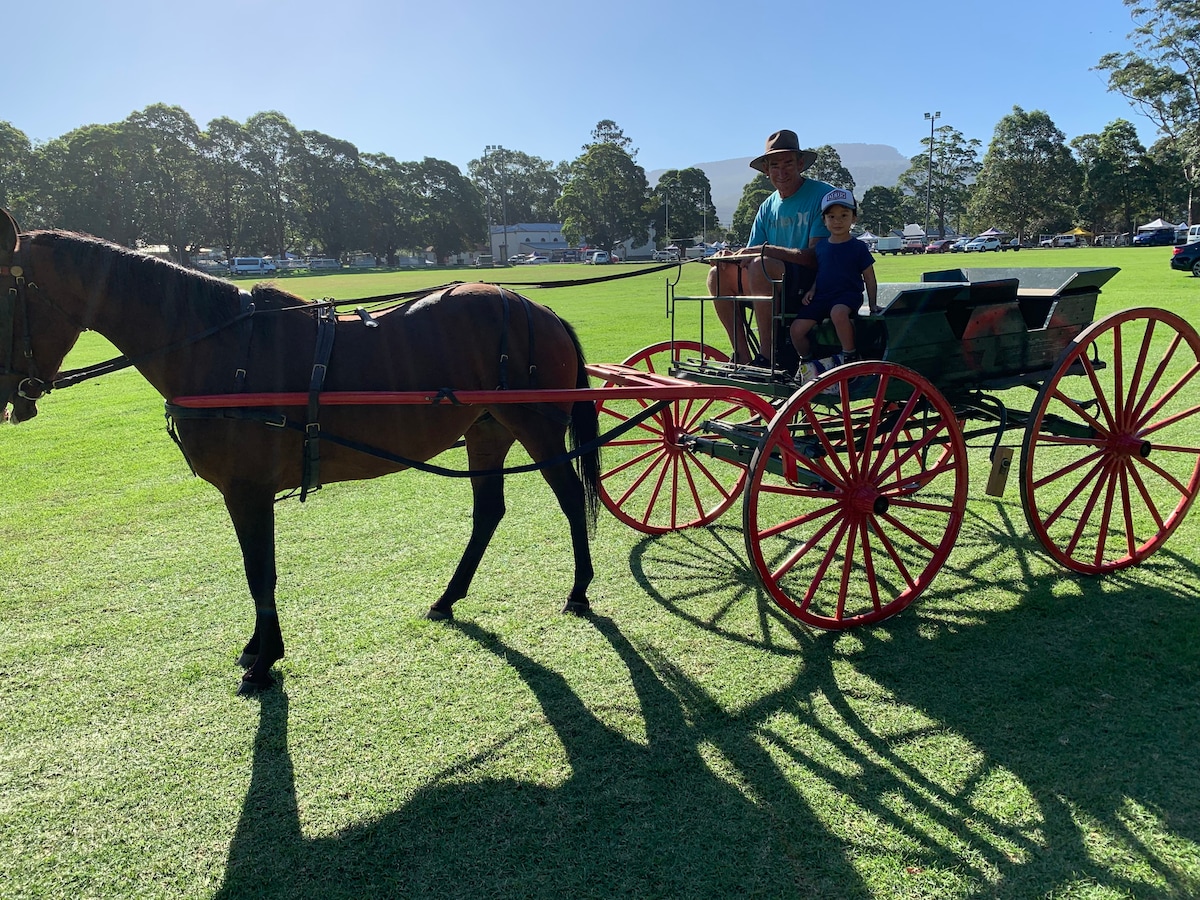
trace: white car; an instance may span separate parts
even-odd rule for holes
[[[546,257],[534,255],[521,260],[520,265],[533,265],[549,263],[550,259]]]
[[[677,250],[655,250],[653,254],[653,261],[671,262],[678,261],[679,257]]]
[[[964,252],[970,252],[977,251],[981,252],[988,251],[1000,251],[1001,247],[1001,241],[996,237],[984,237],[980,236],[970,241],[964,248]]]

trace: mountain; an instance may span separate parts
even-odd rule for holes
[[[911,162],[892,146],[876,144],[851,143],[833,145],[838,152],[843,164],[855,179],[855,195],[860,199],[867,189],[874,186],[893,187],[901,174],[909,168]],[[689,166],[703,170],[710,181],[714,206],[722,224],[727,227],[731,222],[745,186],[756,173],[748,167],[753,155],[742,158],[694,163]],[[666,169],[647,171],[647,178],[652,188]]]

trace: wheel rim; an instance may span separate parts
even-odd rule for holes
[[[744,529],[748,552],[762,585],[781,608],[801,621],[823,628],[845,628],[882,620],[903,610],[925,590],[950,553],[961,525],[967,494],[966,447],[953,410],[941,394],[926,378],[897,364],[866,361],[829,370],[791,398],[773,419],[766,437],[753,458],[745,492]]]
[[[1026,517],[1032,530],[1050,554],[1071,570],[1095,575],[1137,564],[1159,548],[1187,513],[1200,485],[1200,448],[1193,436],[1200,416],[1196,387],[1200,379],[1200,337],[1186,321],[1162,309],[1135,309],[1118,313],[1090,326],[1066,349],[1039,393],[1023,442],[1021,488]]]
[[[629,432],[605,445],[599,497],[616,518],[643,533],[656,534],[707,524],[723,514],[740,494],[745,477],[745,465],[701,455],[691,449],[687,438],[714,438],[704,424],[711,421],[744,422],[754,414],[744,406],[729,400],[698,399],[672,402]],[[693,341],[661,342],[646,348],[626,360],[625,364],[646,372],[667,373],[672,363],[672,346],[677,357],[702,355],[717,362],[729,361],[726,353]],[[620,424],[652,405],[646,399],[603,400],[597,405],[602,433]]]

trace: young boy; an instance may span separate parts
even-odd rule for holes
[[[878,314],[877,283],[873,267],[873,257],[865,243],[850,236],[850,230],[858,217],[855,199],[850,191],[836,188],[823,195],[820,214],[831,235],[816,244],[817,271],[815,285],[802,297],[802,306],[790,327],[791,342],[802,359],[801,372],[805,370],[804,361],[808,360],[811,348],[808,336],[813,327],[826,318],[830,318],[842,347],[842,363],[858,359],[852,315],[860,308],[865,287],[870,314]]]

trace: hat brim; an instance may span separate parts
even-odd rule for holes
[[[756,158],[750,162],[750,167],[766,174],[771,157],[783,154],[796,154],[799,158],[798,167],[800,172],[807,170],[817,160],[817,153],[812,150],[775,150]]]

